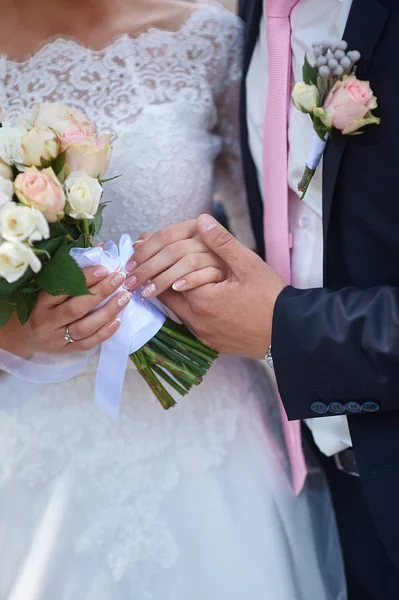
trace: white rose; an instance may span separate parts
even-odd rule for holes
[[[0,235],[4,240],[12,242],[22,242],[26,241],[30,244],[49,238],[50,234],[49,224],[43,214],[38,210],[34,208],[19,205],[14,202],[9,202],[0,209]]]
[[[64,187],[67,200],[66,213],[75,219],[92,219],[97,212],[102,194],[102,187],[97,179],[89,176],[83,171],[75,171],[68,176],[64,183]]]
[[[25,274],[29,267],[36,273],[41,270],[41,262],[28,245],[24,244],[5,241],[0,246],[0,277],[4,278],[9,283],[13,283],[17,281]]]
[[[4,162],[10,165],[17,164],[23,164],[22,145],[22,138],[27,133],[27,129],[21,125],[14,125],[4,124],[0,129],[0,158]]]
[[[1,176],[0,177],[0,207],[7,203],[11,201],[13,194],[13,185],[11,181]]]
[[[315,85],[309,85],[302,82],[295,85],[292,93],[292,97],[295,107],[303,112],[307,114],[313,113],[314,109],[320,106],[320,99],[318,90]]]
[[[57,157],[59,153],[59,144],[56,133],[47,127],[37,126],[28,131],[22,138],[22,156],[24,165],[35,166],[42,167],[42,160],[51,161]]]

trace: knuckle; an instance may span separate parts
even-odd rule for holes
[[[91,350],[94,346],[93,341],[91,338],[85,338],[80,341],[80,345],[83,351],[87,351]]]
[[[178,244],[171,244],[165,249],[166,255],[167,258],[169,262],[174,263],[178,260],[180,259],[181,255]]]
[[[215,246],[220,248],[232,245],[234,239],[230,233],[224,229],[220,229],[218,228],[215,232],[213,236],[213,242]]]
[[[186,267],[187,267],[189,271],[194,271],[198,270],[201,266],[201,259],[200,255],[196,254],[189,254],[185,259],[186,263]]]
[[[205,302],[203,298],[199,297],[195,297],[192,302],[192,307],[195,313],[201,316],[207,316],[209,313],[209,307],[207,302]]]
[[[158,232],[158,235],[161,243],[164,245],[170,244],[173,240],[173,227],[174,226],[170,225],[165,227],[165,228]]]
[[[76,302],[71,301],[67,307],[66,309],[66,313],[70,322],[73,322],[77,320],[81,317],[81,310],[80,305]]]

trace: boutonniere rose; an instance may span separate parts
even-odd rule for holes
[[[358,135],[363,133],[359,130],[368,125],[379,124],[381,120],[371,113],[378,107],[376,98],[368,81],[359,80],[356,76],[356,63],[362,58],[358,51],[347,51],[348,44],[344,41],[338,42],[322,42],[313,44],[313,59],[307,53],[303,68],[303,81],[295,85],[292,94],[292,99],[296,108],[302,112],[309,115],[313,124],[313,134],[308,158],[302,179],[298,185],[298,189],[303,199],[320,162],[328,139],[334,129],[339,131],[344,135]]]

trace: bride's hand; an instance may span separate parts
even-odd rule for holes
[[[155,233],[143,233],[134,245],[135,253],[126,266],[128,274],[125,284],[127,288],[133,290],[148,283],[141,294],[145,297],[156,297],[171,287],[177,291],[184,292],[211,283],[216,283],[226,279],[227,271],[224,263],[208,249],[197,234],[195,219],[182,223],[169,226]]]
[[[20,326],[15,315],[5,327],[0,330],[0,347],[13,353],[26,358],[37,352],[52,353],[65,353],[90,350],[111,337],[119,327],[120,322],[117,316],[129,302],[131,294],[126,291],[118,293],[99,309],[93,312],[95,308],[123,284],[125,277],[125,273],[117,272],[109,274],[105,267],[91,267],[84,271],[90,295],[69,298],[64,296],[52,296],[44,292],[41,293],[29,320],[24,326]],[[74,343],[67,343],[64,338],[67,326]]]

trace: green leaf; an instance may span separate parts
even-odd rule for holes
[[[101,229],[103,221],[103,217],[102,214],[104,209],[107,203],[103,203],[102,205],[101,203],[96,214],[90,225],[90,233],[92,237],[96,237],[99,233]]]
[[[31,281],[34,276],[33,270],[28,269],[24,276],[23,276],[17,281],[11,284],[4,279],[0,278],[0,298],[6,299],[10,297],[15,291],[23,285]]]
[[[51,161],[47,160],[43,158],[40,159],[41,166],[43,169],[47,168],[51,166]]]
[[[317,86],[318,71],[317,71],[316,67],[313,67],[309,62],[306,55],[305,56],[305,61],[303,66],[302,73],[304,83],[310,85],[312,84]]]
[[[117,175],[106,179],[99,179],[99,182],[102,186],[105,183],[112,181],[121,177],[123,176],[121,175]]]
[[[50,234],[51,238],[53,238],[67,235],[67,230],[61,222],[57,222],[55,223],[51,223],[50,226]]]
[[[68,245],[69,249],[74,248],[85,248],[85,237],[83,233],[76,239],[76,240]]]
[[[62,295],[73,296],[77,296],[89,294],[83,273],[75,261],[69,256],[69,246],[65,243],[59,248],[50,261],[46,263],[38,274],[36,278],[37,283],[41,289],[54,296]]]
[[[58,176],[64,168],[66,156],[66,152],[63,152],[54,160],[52,164],[52,168],[55,174]]]
[[[12,299],[5,300],[7,299],[2,299],[4,300],[0,300],[0,328],[2,327],[8,322],[12,315],[14,309],[14,305],[11,300]]]
[[[317,134],[320,138],[321,140],[325,141],[325,136],[329,131],[329,130],[324,124],[321,120],[320,118],[315,116],[313,119],[313,125],[315,130]]]
[[[38,297],[38,292],[29,293],[25,293],[19,290],[15,294],[17,316],[21,325],[24,325],[29,319],[31,315]]]

